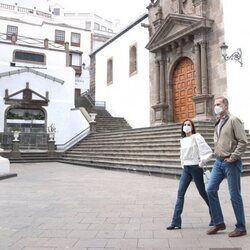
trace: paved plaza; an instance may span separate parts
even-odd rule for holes
[[[193,182],[187,192],[183,216],[182,230],[166,231],[166,226],[170,224],[176,198],[178,180],[132,173],[91,168],[59,163],[26,163],[24,164],[11,164],[11,171],[19,176],[0,181],[0,250],[10,249],[15,250],[47,250],[70,249],[78,250],[93,249],[177,249],[181,250],[188,249],[209,249],[216,250],[235,249],[250,250],[250,177],[242,177],[242,191],[246,213],[247,224],[249,235],[237,238],[229,238],[228,233],[233,230],[235,221],[227,189],[227,182],[224,181],[219,192],[227,229],[213,236],[205,235],[210,221],[206,205],[200,197]]]

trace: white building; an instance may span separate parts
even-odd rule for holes
[[[19,5],[22,1],[15,1],[14,5],[12,0],[4,3],[0,1],[0,48],[1,52],[0,57],[0,118],[0,131],[2,144],[9,148],[11,143],[12,138],[11,131],[18,129],[22,132],[22,140],[24,144],[28,144],[34,148],[40,145],[46,144],[48,127],[52,124],[56,127],[56,132],[55,139],[58,149],[63,149],[68,142],[74,137],[89,127],[88,122],[79,110],[75,109],[74,100],[75,96],[83,92],[88,85],[85,87],[82,81],[82,64],[89,59],[88,54],[90,50],[90,32],[83,29],[65,24],[56,23],[53,18],[47,5],[47,12],[44,5],[47,1],[37,1],[36,6],[30,7],[26,5]]]
[[[107,40],[114,36],[120,29],[120,25],[119,21],[111,21],[96,14],[86,12],[82,13],[82,12],[77,13],[71,12],[65,12],[64,7],[57,3],[50,5],[51,9],[56,22],[65,23],[69,24],[73,26],[85,29],[91,32],[91,51],[96,49],[100,46],[104,44]]]

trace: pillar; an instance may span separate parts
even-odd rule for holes
[[[208,94],[208,80],[207,67],[207,63],[206,48],[206,44],[205,42],[201,42],[200,44],[201,50],[201,73],[202,89],[202,94]]]
[[[201,66],[200,51],[200,47],[198,43],[195,45],[195,49],[196,65],[195,63],[196,71],[196,80],[195,78],[196,84],[196,94],[199,95],[201,94]]]

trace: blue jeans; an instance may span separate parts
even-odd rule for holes
[[[225,177],[227,178],[228,186],[229,191],[232,205],[237,222],[235,226],[241,231],[246,231],[245,220],[244,210],[243,203],[241,193],[241,186],[240,179],[242,167],[242,163],[240,159],[234,162],[227,162],[223,160],[216,160],[213,167],[207,189],[208,196],[213,220],[215,225],[219,224],[224,223],[224,220],[222,212],[218,195],[219,186]]]
[[[183,210],[184,204],[184,200],[185,194],[192,180],[194,180],[196,187],[199,192],[200,195],[209,207],[209,203],[203,179],[203,169],[199,167],[197,166],[199,165],[193,165],[191,166],[184,166],[181,176],[177,195],[177,199],[176,203],[173,217],[171,225],[177,226],[181,226],[182,221],[181,219],[181,215]]]

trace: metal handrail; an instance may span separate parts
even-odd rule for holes
[[[88,135],[90,134],[90,127],[87,128],[79,133],[68,141],[66,143],[62,144],[56,144],[57,150],[58,151],[64,152],[73,146]]]
[[[85,96],[89,101],[93,107],[97,107],[98,108],[102,107],[105,108],[106,106],[106,102],[104,101],[95,101],[91,96],[89,92],[89,90],[86,91],[81,94],[81,96]]]

